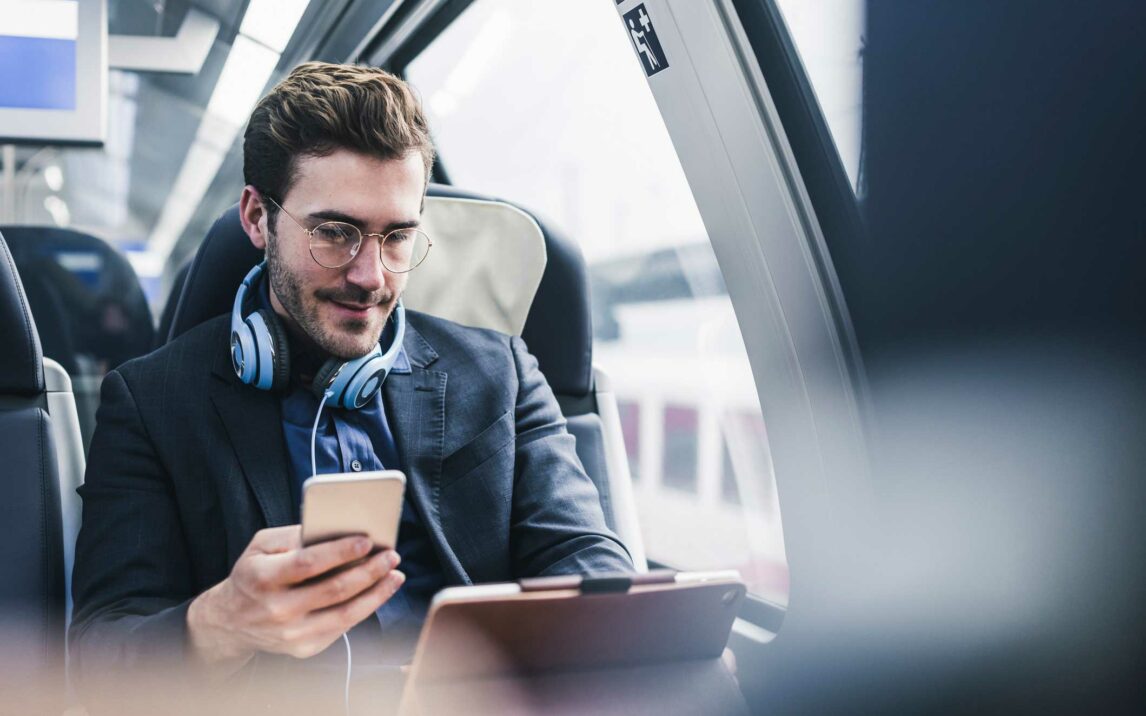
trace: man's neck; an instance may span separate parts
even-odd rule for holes
[[[291,369],[291,385],[310,386],[314,376],[321,367],[331,356],[305,331],[297,323],[286,310],[267,280],[263,285],[263,298],[278,318],[287,331],[290,349]]]

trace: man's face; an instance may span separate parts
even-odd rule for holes
[[[283,212],[278,212],[273,230],[268,232],[266,244],[273,308],[294,329],[305,334],[327,353],[345,359],[358,358],[373,349],[406,284],[408,274],[389,273],[380,262],[379,237],[365,237],[357,255],[346,265],[333,269],[321,266],[310,256],[308,235]],[[282,207],[308,230],[325,221],[340,221],[356,225],[364,234],[418,225],[425,184],[424,166],[420,155],[414,152],[402,159],[383,160],[342,149],[329,155],[298,158],[296,180],[282,200]]]

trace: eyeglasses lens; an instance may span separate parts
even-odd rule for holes
[[[345,265],[354,259],[361,247],[363,238],[358,228],[353,225],[340,222],[326,222],[314,228],[310,241],[310,252],[317,263],[328,268],[337,268]],[[382,242],[380,253],[383,266],[391,272],[400,273],[411,271],[424,261],[429,251],[431,244],[427,235],[419,229],[398,229],[388,234]]]

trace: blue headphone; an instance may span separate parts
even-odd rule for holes
[[[244,279],[236,294],[231,317],[231,361],[236,374],[242,382],[263,390],[283,390],[290,383],[290,354],[287,332],[280,319],[271,311],[262,308],[244,318],[243,307],[265,269],[265,261],[253,267]],[[357,409],[369,402],[381,387],[401,351],[405,330],[404,308],[399,300],[393,315],[396,325],[395,338],[385,354],[379,345],[362,357],[348,361],[333,358],[327,361],[315,375],[311,389],[318,398],[329,392],[329,403],[340,408]]]

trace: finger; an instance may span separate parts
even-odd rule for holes
[[[289,593],[291,608],[302,613],[306,613],[319,610],[346,602],[372,587],[389,573],[398,563],[397,555],[392,550],[371,556],[361,564],[294,588]]]
[[[312,612],[293,628],[276,650],[302,658],[307,658],[322,651],[358,623],[368,618],[398,590],[405,581],[405,575],[397,570],[391,570],[386,577],[375,583],[370,589],[342,604]]]
[[[341,604],[313,612],[306,619],[306,630],[318,638],[324,638],[332,634],[334,639],[371,615],[394,595],[405,581],[405,574],[394,568],[386,576],[371,587],[357,596]]]
[[[294,551],[268,557],[268,567],[276,572],[278,584],[295,585],[367,556],[373,547],[371,539],[360,536],[352,536],[305,547]]]
[[[273,554],[287,552],[301,547],[301,525],[290,525],[279,527],[262,529],[256,532],[249,545],[247,551],[268,554]]]

